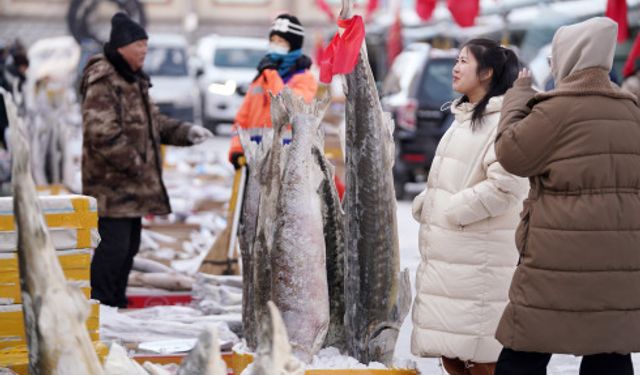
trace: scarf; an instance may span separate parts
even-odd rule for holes
[[[295,67],[297,61],[302,55],[301,49],[297,49],[286,54],[270,53],[269,55],[271,59],[275,62],[279,63],[278,73],[283,80],[295,73],[295,72],[291,69]]]
[[[104,46],[103,50],[104,54],[107,59],[114,67],[118,74],[124,78],[127,82],[132,83],[139,79],[143,79],[149,81],[149,77],[141,69],[136,72],[133,71],[130,66],[117,50],[118,49],[114,48],[107,42]]]

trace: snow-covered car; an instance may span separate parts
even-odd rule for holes
[[[199,65],[198,84],[200,95],[203,123],[209,129],[216,133],[219,124],[232,124],[236,114],[243,100],[249,85],[255,76],[258,63],[267,52],[268,42],[266,38],[247,38],[210,35],[199,40],[196,51]]]
[[[171,117],[187,121],[193,122],[196,117],[196,112],[198,100],[198,91],[195,79],[189,68],[187,39],[178,34],[151,34],[148,43],[148,52],[145,59],[144,70],[151,78],[150,96],[159,108],[161,112]]]

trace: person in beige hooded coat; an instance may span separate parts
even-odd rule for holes
[[[505,97],[495,148],[498,160],[507,171],[530,179],[531,188],[516,237],[521,261],[514,275],[509,294],[510,301],[503,314],[495,337],[505,346],[498,361],[496,375],[544,374],[552,353],[583,355],[580,374],[633,374],[630,352],[640,351],[640,113],[635,96],[621,89],[610,81],[608,74],[612,66],[618,26],[608,18],[594,18],[584,22],[560,28],[553,37],[551,63],[552,73],[557,84],[555,90],[539,94],[532,90],[530,74],[525,70]]]
[[[465,95],[450,107],[456,118],[438,146],[428,179],[426,190],[415,199],[413,205],[413,217],[421,223],[419,235],[421,258],[416,280],[417,293],[413,308],[412,353],[422,357],[437,356],[442,357],[444,367],[451,375],[471,374],[486,375],[493,374],[493,368],[502,347],[493,337],[502,311],[507,302],[507,291],[518,257],[513,237],[528,185],[526,179],[516,177],[505,171],[496,159],[493,146],[504,93],[512,84],[518,73],[518,60],[514,53],[491,40],[478,39],[468,42],[461,51],[453,71],[453,89]]]

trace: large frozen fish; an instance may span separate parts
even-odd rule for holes
[[[288,89],[284,89],[278,97],[284,104],[288,112],[293,131],[292,141],[290,145],[277,204],[276,227],[271,255],[273,301],[280,310],[290,338],[294,353],[301,360],[308,363],[322,346],[328,329],[329,317],[328,292],[326,270],[326,252],[323,221],[323,200],[320,191],[325,177],[317,161],[316,151],[323,148],[323,135],[320,131],[321,120],[329,101],[328,96],[309,104]]]
[[[89,305],[79,288],[69,285],[66,281],[47,230],[31,173],[29,149],[23,133],[24,129],[22,123],[16,114],[16,108],[6,94],[5,101],[10,127],[10,137],[13,155],[12,178],[14,209],[18,235],[18,256],[24,316],[29,353],[29,373],[46,375],[65,374],[104,374],[90,338],[85,323],[89,315]]]
[[[247,131],[240,129],[239,134],[245,155],[248,171],[245,188],[241,217],[241,224],[239,234],[239,241],[242,260],[243,292],[243,299],[242,306],[244,334],[248,347],[253,349],[257,346],[254,307],[254,267],[258,266],[254,260],[253,253],[253,246],[256,234],[261,192],[260,173],[271,147],[273,131],[267,128],[263,128],[258,142],[253,141]]]
[[[254,292],[253,302],[254,314],[254,322],[260,322],[268,315],[267,303],[271,298],[271,251],[275,230],[275,218],[277,214],[277,202],[281,186],[282,166],[286,159],[286,154],[283,148],[282,137],[289,120],[287,112],[280,98],[272,96],[270,105],[273,131],[272,146],[260,172],[260,179],[261,187],[256,234],[252,250],[252,261],[254,272],[253,276]],[[256,348],[248,347],[252,350]]]
[[[344,237],[344,214],[334,181],[334,168],[324,155],[322,149],[314,147],[313,151],[322,172],[323,177],[319,192],[322,200],[324,235],[326,250],[326,262],[330,312],[330,323],[324,345],[326,347],[335,347],[341,350],[346,348],[344,323],[345,310],[344,297],[344,270],[345,266],[344,251],[345,246]]]
[[[292,355],[286,328],[281,316],[277,308],[273,302],[269,301],[267,306],[269,313],[261,324],[261,328],[258,338],[259,342],[252,369],[249,373],[251,375],[304,375],[304,368],[301,362],[297,358]]]
[[[345,75],[346,87],[346,193],[345,198],[346,226],[346,259],[345,280],[346,330],[349,334],[347,346],[350,354],[364,363],[375,361],[391,364],[400,326],[410,308],[410,288],[408,271],[400,275],[396,209],[392,172],[394,156],[393,123],[388,113],[382,111],[372,73],[368,62],[366,46],[363,42],[356,66],[352,73]],[[351,0],[344,0],[341,16],[344,20],[351,18]]]

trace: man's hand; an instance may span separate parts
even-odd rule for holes
[[[187,134],[187,138],[191,143],[195,144],[199,144],[203,142],[208,139],[213,138],[213,134],[208,130],[201,126],[193,125],[189,130]]]

